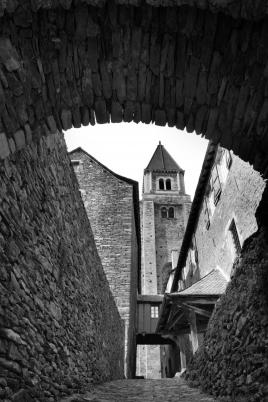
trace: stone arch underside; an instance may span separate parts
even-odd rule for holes
[[[184,5],[185,1],[99,1],[27,1],[21,6],[17,0],[0,1],[0,98],[0,157],[4,158],[32,141],[57,130],[97,123],[131,121],[173,126],[190,132],[194,131],[220,143],[254,165],[257,170],[267,175],[268,159],[266,150],[268,142],[267,126],[268,114],[268,46],[267,2],[193,0]]]
[[[74,176],[60,136],[50,134],[76,126],[111,122],[131,121],[173,126],[202,134],[230,149],[267,176],[268,65],[267,61],[268,47],[267,1],[186,0],[178,0],[118,1],[24,0],[0,0],[0,159],[6,159],[5,163],[0,163],[0,260],[1,288],[6,326],[1,332],[6,352],[0,359],[10,381],[7,385],[30,401],[29,394],[43,396],[45,391],[52,398],[67,390],[75,390],[90,378],[100,381],[122,376],[122,336],[119,317],[105,281]],[[268,190],[267,188],[258,212],[258,222],[261,230],[246,244],[236,279],[243,288],[242,297],[234,287],[238,303],[239,319],[244,325],[241,347],[237,348],[236,326],[232,327],[234,353],[225,353],[226,365],[234,369],[224,371],[221,383],[215,381],[213,367],[207,389],[216,394],[225,394],[232,372],[239,383],[238,392],[254,392],[262,386],[261,401],[265,391],[264,367],[259,370],[265,352],[262,346],[266,336],[267,308],[267,233],[263,228],[268,226]],[[245,362],[245,333],[255,333],[246,362],[248,372],[237,361]],[[224,335],[224,331],[218,330],[220,322],[210,329],[212,336],[206,339],[209,347],[214,338],[214,330]],[[71,289],[77,278],[81,278],[82,290]],[[250,292],[259,297],[256,303],[248,303]],[[252,271],[250,280],[245,274],[244,266]],[[29,317],[35,330],[26,319],[19,322],[18,317]],[[221,376],[222,360],[219,352],[219,372]],[[230,326],[237,322],[229,313]],[[27,345],[17,336],[19,332],[27,341]],[[227,336],[221,343],[229,347]],[[33,294],[35,299],[28,298],[29,288]],[[259,243],[257,251],[250,246]],[[230,307],[234,300],[230,291]],[[29,360],[29,355],[39,358]],[[89,303],[94,309],[85,308]]]

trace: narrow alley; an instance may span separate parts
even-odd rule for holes
[[[86,401],[95,402],[162,402],[170,402],[210,402],[217,401],[213,398],[208,396],[196,389],[190,388],[183,380],[176,378],[171,379],[151,380],[120,380],[103,384],[95,387],[92,391],[84,395],[77,395],[62,399],[61,402],[82,402]]]
[[[268,73],[268,0],[0,0],[0,402],[268,402]]]

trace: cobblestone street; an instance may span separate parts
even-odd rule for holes
[[[162,379],[160,380],[122,380],[111,382],[95,387],[94,390],[89,393],[82,396],[75,396],[63,399],[61,402],[81,402],[85,401],[96,402],[178,402],[212,402],[217,400],[200,392],[199,390],[191,388],[179,379]]]

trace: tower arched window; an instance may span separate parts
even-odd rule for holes
[[[175,216],[174,212],[174,208],[172,207],[171,206],[168,210],[168,218],[174,218]]]
[[[168,216],[168,211],[166,207],[162,207],[161,210],[161,217],[163,218],[167,218]]]
[[[166,181],[166,190],[171,190],[171,181],[172,180],[168,179]]]
[[[164,180],[162,179],[163,178],[159,179],[159,188],[160,190],[164,190],[165,188],[164,184]]]

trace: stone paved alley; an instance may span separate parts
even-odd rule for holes
[[[96,387],[89,393],[82,396],[74,396],[62,399],[61,402],[81,402],[85,401],[96,402],[165,402],[212,402],[217,400],[200,392],[199,390],[191,388],[180,379],[176,378],[174,379],[148,380],[120,380],[103,384]]]

